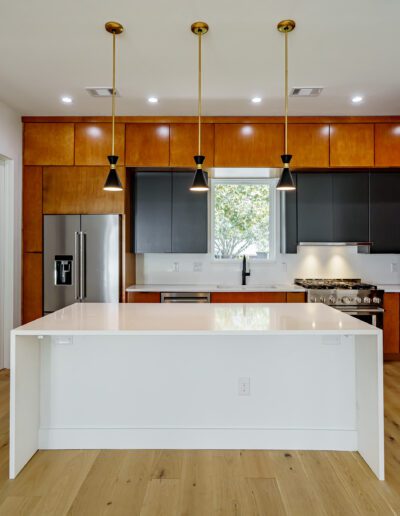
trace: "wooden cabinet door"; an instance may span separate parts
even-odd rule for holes
[[[124,191],[118,192],[112,192],[104,191],[103,188],[108,172],[108,167],[44,167],[43,172],[43,214],[93,214],[124,213]],[[125,184],[125,169],[119,168],[118,173],[123,185]]]
[[[42,214],[42,168],[35,166],[25,166],[23,170],[23,221],[22,225],[23,235],[23,252],[42,252],[43,241]]]
[[[160,303],[161,301],[161,296],[160,292],[127,292],[127,302],[130,303]]]
[[[170,166],[175,167],[195,167],[193,157],[198,154],[198,124],[185,123],[183,124],[171,124],[170,129]],[[202,153],[206,158],[204,164],[205,169],[214,165],[214,124],[202,124]]]
[[[142,123],[126,124],[125,147],[125,162],[127,166],[144,167],[169,167],[169,124]]]
[[[330,129],[330,167],[374,167],[374,124],[338,124],[331,124]]]
[[[280,167],[282,164],[280,157],[284,149],[284,128],[283,124],[215,124],[215,155],[214,159],[216,167]]]
[[[393,124],[375,124],[375,167],[389,167],[400,166],[400,124]]]
[[[74,165],[74,123],[24,123],[24,165]]]
[[[284,292],[238,292],[211,292],[211,302],[214,303],[286,303],[286,293]]]
[[[329,124],[289,124],[288,133],[288,152],[293,155],[291,162],[291,166],[295,168],[306,168],[329,167]]]
[[[306,293],[304,292],[288,292],[287,295],[287,303],[305,303],[306,301]]]
[[[384,307],[383,338],[383,348],[385,354],[396,354],[400,353],[400,294],[396,293],[384,293]]]
[[[111,154],[112,140],[112,123],[77,123],[75,126],[75,165],[109,165],[107,156]],[[124,165],[125,143],[125,125],[118,123],[115,126],[115,154],[119,156],[118,165]]]
[[[23,253],[23,274],[22,297],[22,320],[24,324],[38,318],[42,317],[43,313],[43,307],[42,309],[43,300],[42,253]]]

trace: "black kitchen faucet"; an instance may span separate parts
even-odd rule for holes
[[[247,262],[246,257],[247,256],[243,255],[242,266],[242,285],[246,285],[246,278],[250,276],[252,272],[248,271],[247,270]]]

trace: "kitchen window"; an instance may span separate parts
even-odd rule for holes
[[[258,260],[271,261],[275,259],[275,210],[276,180],[270,179],[214,179],[211,183],[211,233],[212,239],[211,246],[213,257],[217,260],[236,260],[246,255]]]

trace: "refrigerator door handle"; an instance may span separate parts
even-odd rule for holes
[[[80,234],[80,298],[82,302],[86,297],[86,233],[81,231]]]
[[[79,301],[81,297],[80,286],[80,245],[79,232],[76,231],[74,234],[74,248],[75,254],[74,259],[75,263],[74,268],[74,279],[75,299]]]

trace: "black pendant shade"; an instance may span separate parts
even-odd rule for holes
[[[288,191],[296,189],[292,174],[291,174],[289,166],[292,156],[293,155],[285,154],[281,156],[281,158],[284,165],[281,176],[277,185],[277,190]]]
[[[116,165],[119,157],[115,155],[109,155],[108,158],[111,167],[109,172],[103,189],[107,191],[122,191],[123,187],[116,170]]]
[[[195,155],[194,158],[197,168],[194,177],[192,185],[190,188],[191,191],[208,191],[209,189],[207,179],[201,167],[206,157],[201,155]]]

